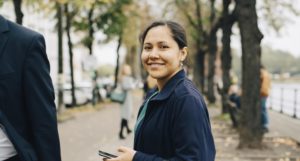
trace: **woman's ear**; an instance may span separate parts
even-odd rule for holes
[[[188,49],[189,48],[185,47],[181,49],[181,55],[180,60],[183,61],[186,59],[188,53]]]

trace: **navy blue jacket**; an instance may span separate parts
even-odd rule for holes
[[[52,82],[49,74],[50,68],[46,53],[44,37],[37,33],[7,20],[0,16],[0,124],[3,125],[8,136],[15,147],[22,161],[61,161],[60,154],[60,149],[56,117],[56,109],[54,101],[54,92]]]
[[[207,108],[201,95],[191,81],[187,79],[183,70],[182,70],[169,80],[163,89],[149,102],[147,111],[143,123],[137,131],[135,135],[134,149],[137,151],[134,157],[133,161],[213,161],[215,158],[215,147],[213,137],[211,131],[210,123]]]

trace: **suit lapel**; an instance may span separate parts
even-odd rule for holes
[[[7,33],[9,30],[7,22],[0,14],[0,59],[2,58],[3,52],[4,47],[8,38]]]

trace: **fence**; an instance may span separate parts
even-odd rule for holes
[[[267,104],[270,109],[289,115],[295,118],[300,118],[300,89],[299,85],[294,86],[292,85],[277,84],[273,86],[272,87],[271,92],[269,97],[268,100]]]

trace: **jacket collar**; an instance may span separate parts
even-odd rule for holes
[[[181,70],[175,74],[166,84],[163,88],[155,98],[153,98],[153,101],[156,101],[163,100],[169,97],[171,94],[175,89],[175,88],[178,84],[179,83],[184,79],[186,75],[184,70]],[[156,91],[158,90],[157,88]]]

